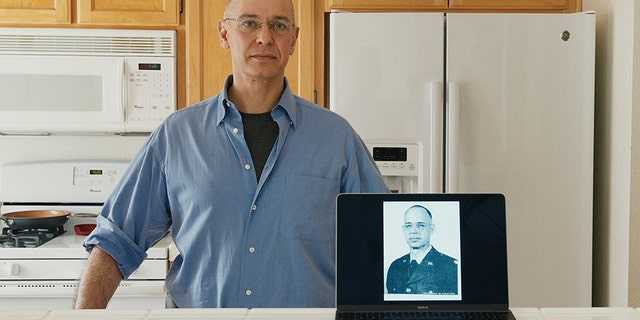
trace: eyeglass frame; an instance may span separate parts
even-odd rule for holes
[[[251,18],[242,19],[240,18],[231,18],[227,17],[222,20],[226,23],[228,21],[234,21],[238,23],[240,28],[241,32],[249,34],[254,33],[262,29],[262,26],[266,23],[270,31],[278,35],[287,35],[292,33],[296,26],[294,23],[286,21],[262,21],[257,19]],[[281,29],[275,28],[274,24],[281,24],[288,28],[286,32],[280,34]],[[252,27],[248,27],[243,24],[250,21],[256,23],[256,27],[251,31]],[[248,31],[243,31],[243,27],[248,29]]]
[[[428,224],[420,222],[416,223],[407,222],[402,224],[402,229],[406,231],[407,230],[411,230],[415,228],[416,229],[420,231],[425,230],[423,229],[431,228],[432,225],[433,227],[433,224],[429,223]]]

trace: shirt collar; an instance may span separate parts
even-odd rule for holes
[[[291,90],[287,79],[285,77],[284,82],[284,90],[276,107],[272,111],[272,115],[274,120],[283,115],[287,116],[290,121],[291,125],[295,128],[297,120],[296,97]],[[229,75],[226,80],[218,102],[218,106],[216,124],[220,124],[224,119],[228,108],[235,108],[234,104],[228,99],[228,90],[233,82],[233,75]]]
[[[427,250],[420,253],[413,254],[415,253],[411,252],[410,255],[410,261],[413,260],[417,261],[419,265],[430,251],[431,251],[432,247],[431,244]]]

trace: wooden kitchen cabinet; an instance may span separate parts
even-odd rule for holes
[[[366,12],[415,11],[463,12],[553,12],[557,13],[566,12],[576,12],[581,11],[582,0],[401,0],[326,0],[325,11],[340,10],[358,12]]]
[[[448,8],[448,0],[327,0],[327,11],[334,10],[341,10],[357,12],[370,11],[379,11],[383,12],[398,11],[411,11],[434,10],[444,10]]]
[[[77,0],[77,23],[80,25],[111,25],[116,24],[121,26],[125,25],[146,26],[176,26],[179,24],[180,4],[180,0],[146,0],[142,1],[122,0]]]
[[[27,25],[36,24],[71,24],[71,0],[35,0],[31,1],[15,0],[0,0],[0,25],[19,23]]]
[[[120,27],[124,26],[147,27],[163,27],[168,26],[175,27],[179,25],[180,4],[181,0],[51,0],[0,0],[0,25],[25,26],[57,26],[61,25],[84,26],[99,26]]]
[[[581,6],[582,0],[449,0],[449,9],[454,10],[467,10],[490,11],[501,11],[542,12],[576,12],[581,11]]]

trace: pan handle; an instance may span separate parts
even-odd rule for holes
[[[81,217],[79,218],[86,217],[96,217],[99,215],[95,213],[72,213],[71,216],[76,217]]]
[[[11,226],[15,224],[15,221],[14,220],[9,218],[5,218],[0,216],[0,220],[4,222],[5,222],[6,225],[10,227]]]

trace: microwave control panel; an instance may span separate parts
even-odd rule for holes
[[[125,66],[127,89],[128,103],[125,110],[127,122],[127,131],[132,132],[149,132],[153,130],[170,114],[176,110],[177,100],[177,93],[175,74],[175,58],[169,57],[137,57],[133,58],[126,58]]]

